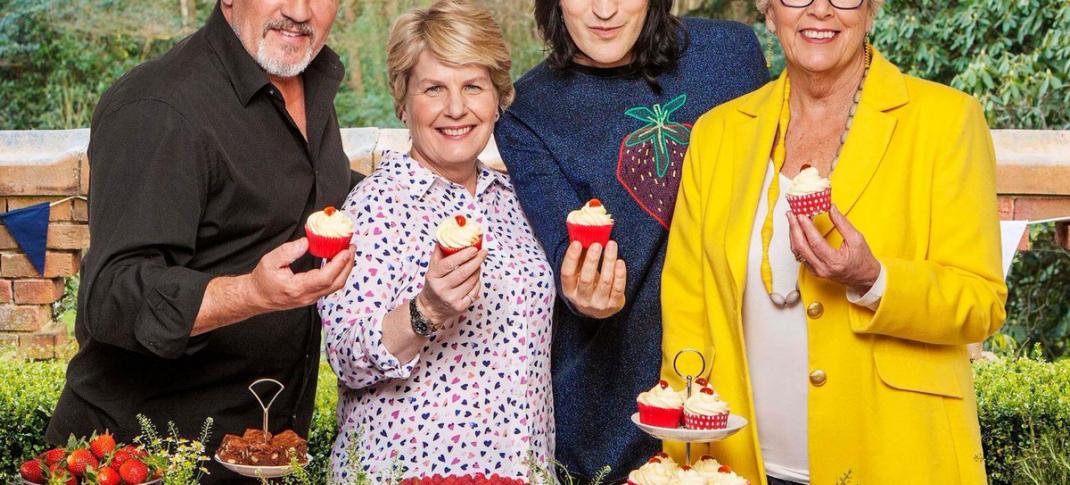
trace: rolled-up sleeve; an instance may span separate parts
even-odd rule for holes
[[[92,339],[129,350],[157,355],[164,358],[176,358],[195,351],[201,338],[191,340],[190,335],[208,283],[213,276],[187,267],[195,253],[199,223],[207,195],[210,154],[185,118],[166,103],[152,99],[134,101],[98,114],[99,121],[94,124],[88,153],[91,167],[90,218],[91,243],[82,270],[81,293],[79,297],[79,318]]]
[[[382,204],[378,193],[367,181],[357,187],[348,197],[344,207],[355,223],[356,228],[351,244],[356,247],[354,267],[342,289],[320,299],[317,306],[326,334],[326,351],[329,363],[342,384],[352,389],[359,389],[371,386],[388,379],[403,379],[410,376],[418,361],[419,355],[402,364],[383,344],[383,319],[401,303],[401,290],[410,276],[406,276],[401,266],[406,259],[404,246],[399,246],[398,223],[394,221],[389,208]]]

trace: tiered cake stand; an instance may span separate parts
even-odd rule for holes
[[[640,422],[638,412],[631,416],[631,421],[643,431],[655,438],[665,441],[685,442],[686,456],[686,464],[691,466],[691,443],[709,443],[723,440],[734,434],[746,426],[748,422],[744,417],[734,414],[730,414],[726,428],[709,430],[697,429],[689,429],[684,427],[670,428],[648,425]],[[686,396],[690,397],[692,380],[706,374],[707,366],[706,357],[696,349],[687,348],[680,351],[674,356],[673,365],[675,373],[686,381]],[[700,371],[694,374],[681,372],[678,362],[681,356],[688,353],[692,353],[698,356],[701,362]]]

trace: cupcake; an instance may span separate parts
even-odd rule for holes
[[[690,429],[726,429],[729,415],[729,408],[727,403],[721,400],[711,387],[703,387],[700,392],[691,396],[684,404],[683,412],[685,426]]]
[[[750,481],[735,473],[726,465],[721,465],[716,476],[712,477],[708,482],[709,485],[750,485]]]
[[[811,217],[828,211],[831,206],[831,184],[830,180],[821,176],[815,167],[804,165],[801,171],[793,178],[786,195],[791,211],[798,216]]]
[[[679,468],[668,483],[671,485],[707,485],[707,478],[690,466],[684,465]]]
[[[639,394],[637,401],[640,422],[647,425],[670,428],[679,428],[683,411],[683,400],[678,392],[672,389],[664,379],[648,391]]]
[[[598,199],[590,199],[582,208],[570,212],[567,217],[566,225],[571,241],[579,241],[584,249],[592,244],[598,243],[604,248],[609,241],[614,222],[612,217]]]
[[[692,466],[692,468],[703,476],[708,480],[713,479],[721,473],[720,471],[724,466],[711,456],[707,455],[703,455],[699,461],[695,462]]]
[[[698,377],[693,380],[690,385],[691,396],[698,394],[701,390],[701,389],[709,386],[708,380],[703,377]],[[687,388],[681,391],[681,397],[686,401],[687,397],[688,399],[687,389]]]
[[[447,257],[468,247],[474,247],[478,250],[482,248],[482,240],[483,232],[481,227],[477,222],[469,221],[464,215],[458,215],[451,217],[445,218],[439,225],[436,231],[436,238],[439,246]]]
[[[349,216],[328,205],[324,210],[312,213],[306,221],[305,230],[309,245],[308,249],[311,254],[320,258],[331,258],[349,245],[354,229],[353,223]]]
[[[678,468],[677,464],[666,454],[663,458],[660,454],[651,458],[642,466],[638,469],[632,471],[628,476],[627,485],[667,485]]]

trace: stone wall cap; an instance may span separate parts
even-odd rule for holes
[[[88,145],[89,139],[89,128],[83,129],[57,130],[0,130],[0,165],[16,166],[25,165],[48,165],[84,153]]]

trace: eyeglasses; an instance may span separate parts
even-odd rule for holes
[[[834,7],[841,10],[851,10],[859,8],[865,0],[829,0],[829,3]],[[814,0],[780,0],[785,7],[796,8],[803,8],[808,7],[814,3]]]

